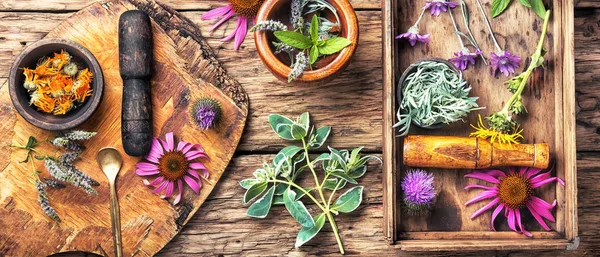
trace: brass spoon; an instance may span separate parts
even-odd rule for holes
[[[122,158],[120,153],[114,148],[108,147],[100,150],[97,154],[97,162],[105,174],[109,181],[110,189],[110,200],[111,218],[115,255],[117,257],[122,257],[122,246],[120,222],[119,205],[118,206],[117,196],[115,188],[115,181],[122,164]]]

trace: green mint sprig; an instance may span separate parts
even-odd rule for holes
[[[367,171],[367,162],[371,159],[380,159],[374,156],[361,156],[362,147],[351,150],[339,150],[328,147],[329,152],[322,154],[312,160],[308,151],[321,148],[331,133],[331,127],[326,126],[315,129],[310,126],[309,113],[304,113],[294,120],[278,114],[269,115],[269,122],[274,132],[281,138],[288,141],[301,142],[302,146],[291,145],[284,148],[275,156],[271,163],[265,163],[253,173],[254,177],[240,181],[240,185],[247,190],[242,200],[243,204],[251,204],[248,209],[248,216],[258,218],[265,218],[273,205],[284,205],[293,218],[300,224],[301,228],[296,239],[295,247],[300,247],[321,231],[327,221],[330,223],[341,253],[345,253],[334,215],[355,211],[361,203],[364,187],[358,185],[357,179],[365,175]],[[315,184],[307,187],[302,186],[297,183],[297,178],[306,171],[310,171]],[[313,202],[321,212],[316,215],[311,215],[303,201],[308,199]],[[335,198],[337,193],[349,184],[356,185]],[[321,167],[323,173],[320,180],[316,170],[317,166]]]
[[[317,15],[313,15],[308,37],[303,34],[303,33],[295,31],[275,31],[274,34],[277,39],[286,44],[302,51],[309,51],[308,55],[310,58],[310,65],[314,64],[320,56],[335,54],[351,44],[351,41],[343,37],[337,37],[326,39],[321,39],[319,36],[319,19]]]
[[[543,0],[519,0],[517,1],[526,7],[532,8],[537,15],[542,18],[545,18],[546,9],[543,3]],[[508,7],[511,3],[512,0],[493,0],[491,9],[492,17],[494,18],[498,16],[504,12]]]

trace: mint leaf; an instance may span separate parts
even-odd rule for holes
[[[335,38],[331,38],[324,41],[324,45],[320,46],[318,46],[319,53],[324,55],[328,55],[336,53],[340,51],[352,43],[352,42],[345,38],[341,37],[337,37]]]
[[[319,55],[319,51],[317,46],[315,45],[313,45],[310,51],[310,63],[311,65],[315,63],[317,60]]]
[[[253,204],[250,206],[247,212],[247,215],[251,217],[260,218],[265,218],[267,215],[272,205],[274,193],[275,191],[275,186],[272,186],[267,192],[264,196],[259,199]]]
[[[310,38],[307,37],[300,33],[292,31],[278,31],[274,32],[274,34],[280,41],[293,47],[302,50],[309,49],[313,44]]]
[[[535,13],[543,19],[545,18],[546,10],[546,9],[542,0],[530,0],[531,6]]]
[[[531,2],[530,4],[529,0],[519,0],[519,2],[523,5],[527,7],[532,7]]]
[[[322,213],[314,217],[315,223],[315,225],[311,227],[302,227],[297,236],[295,246],[296,248],[302,246],[302,245],[310,240],[321,230],[325,223],[325,213]]]
[[[353,211],[359,206],[362,201],[363,186],[358,186],[352,188],[348,190],[340,196],[332,206],[331,209],[334,210],[345,213],[348,213]]]
[[[261,182],[251,186],[246,192],[242,200],[242,203],[245,204],[250,202],[256,198],[261,194],[267,189],[268,183],[266,182]]]
[[[492,3],[491,13],[494,18],[498,16],[505,11],[505,10],[508,6],[510,4],[511,0],[493,0]]]
[[[284,192],[283,197],[284,204],[288,211],[296,221],[304,227],[314,227],[315,223],[312,217],[302,202],[296,200],[296,192],[289,188]]]
[[[310,36],[312,40],[313,44],[318,42],[319,36],[319,21],[317,15],[313,15],[311,23],[310,32]]]
[[[272,114],[268,117],[272,130],[283,139],[288,140],[294,140],[291,133],[291,126],[294,122],[290,119],[284,116],[277,114]]]

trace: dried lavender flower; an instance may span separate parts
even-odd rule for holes
[[[40,180],[36,180],[36,188],[38,192],[38,200],[42,209],[45,213],[47,215],[51,218],[58,222],[61,222],[61,220],[57,214],[54,208],[50,205],[45,189],[48,186]]]
[[[75,130],[71,131],[68,131],[63,133],[65,138],[69,139],[70,140],[74,140],[79,141],[88,140],[95,136],[98,133],[96,132],[90,132],[79,130]]]
[[[275,49],[274,53],[277,54],[283,52],[292,53],[295,49],[295,48],[289,45],[282,42],[272,42],[273,46],[274,44]]]
[[[67,182],[79,188],[83,189],[87,192],[91,194],[97,194],[97,191],[91,187],[89,181],[79,174],[77,174],[74,170],[67,167],[63,167],[53,159],[48,158],[44,160],[44,164],[46,168],[52,176],[56,179],[60,181]]]
[[[50,142],[54,145],[60,147],[64,147],[69,143],[69,139],[62,137],[56,137]]]
[[[250,29],[250,32],[259,31],[284,31],[288,30],[288,26],[278,21],[271,20],[267,20],[258,23]]]
[[[291,15],[290,20],[292,25],[294,29],[302,29],[304,25],[304,20],[302,16],[302,11],[304,7],[305,3],[305,0],[292,0],[291,5]]]
[[[210,98],[200,98],[195,104],[193,108],[193,118],[196,123],[198,127],[204,130],[218,126],[220,124],[222,117],[222,111],[220,103],[214,99]]]
[[[65,188],[66,186],[65,184],[55,179],[44,179],[44,183],[49,187],[54,188]]]
[[[69,141],[66,145],[62,146],[65,148],[72,151],[80,152],[86,149],[85,148],[83,145],[82,145],[78,143],[73,141]]]
[[[70,164],[77,159],[81,152],[80,151],[76,151],[74,152],[70,152],[64,153],[59,157],[59,161],[62,163],[66,164]]]
[[[436,193],[433,185],[434,177],[432,174],[420,169],[414,169],[407,172],[401,184],[404,194],[404,202],[409,213],[413,215],[420,215],[426,213],[429,209],[434,200]]]
[[[68,170],[74,174],[78,177],[87,182],[89,185],[94,186],[98,186],[101,184],[82,171],[78,169],[78,168],[71,164],[66,164],[68,165],[61,165],[61,167]]]
[[[299,52],[296,56],[296,61],[292,66],[292,70],[288,76],[288,82],[294,81],[297,77],[301,76],[305,69],[307,68],[309,61],[304,52]]]

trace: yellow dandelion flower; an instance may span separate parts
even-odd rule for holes
[[[479,121],[477,126],[471,125],[476,131],[470,134],[471,137],[476,137],[484,139],[489,139],[491,143],[498,142],[505,144],[520,144],[520,140],[524,138],[522,135],[522,129],[517,128],[510,134],[503,133],[490,128],[487,128],[484,124],[482,120],[481,115],[479,115]]]

